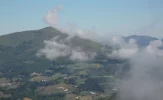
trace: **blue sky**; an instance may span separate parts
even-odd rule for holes
[[[60,26],[65,24],[66,23],[75,23],[79,27],[83,29],[89,29],[93,27],[95,27],[97,31],[98,32],[102,34],[117,34],[124,35],[135,34],[148,35],[160,37],[160,36],[163,37],[163,23],[162,25],[163,19],[163,1],[161,0],[1,0],[0,3],[0,35],[19,31],[38,29],[48,26],[43,22],[43,18],[49,10],[53,9],[55,6],[60,5],[64,8],[58,13],[59,19],[59,24]]]

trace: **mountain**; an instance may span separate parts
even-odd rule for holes
[[[58,35],[62,35],[64,34],[55,29],[49,28],[51,27],[47,27],[39,30],[36,30],[26,31],[13,33],[1,36],[0,37],[0,45],[11,46],[17,46],[22,43],[25,42],[33,41],[37,44],[41,43],[43,40],[51,39],[53,37]]]
[[[51,39],[56,36],[61,36],[59,37],[63,38],[67,37],[67,35],[61,32],[56,29],[50,28],[51,27],[48,27],[38,30],[27,31],[19,32],[14,33],[1,36],[0,37],[0,68],[4,69],[9,68],[10,70],[13,66],[17,66],[17,68],[22,68],[36,66],[32,69],[38,68],[37,67],[37,65],[35,65],[37,62],[42,61],[42,63],[46,61],[46,62],[50,62],[47,60],[42,58],[36,57],[36,53],[42,48],[44,47],[44,40],[48,40]],[[77,46],[79,45],[84,48],[89,48],[86,50],[91,51],[99,51],[100,49],[100,44],[94,42],[86,39],[82,39],[78,37],[74,37],[71,42],[73,46]],[[40,69],[40,67],[45,64],[41,64],[42,65],[38,66]],[[28,63],[26,62],[33,62],[33,63]],[[17,65],[18,62],[21,65]],[[33,61],[37,60],[36,63]],[[9,63],[10,65],[10,66],[8,65]],[[25,67],[20,67],[23,66]]]
[[[135,39],[136,40],[138,45],[142,47],[149,45],[150,42],[154,40],[158,40],[158,38],[147,36],[135,35],[131,35],[124,38],[126,39],[124,40],[129,41],[129,39]]]
[[[74,48],[79,46],[85,50],[89,52],[97,52],[97,57],[91,61],[81,62],[76,61],[72,61],[66,58],[59,58],[52,61],[47,59],[43,57],[37,57],[36,54],[40,49],[44,47],[44,40],[49,40],[56,36],[61,37],[58,39],[63,39],[67,37],[67,35],[55,29],[48,27],[36,30],[18,32],[1,36],[0,37],[0,90],[2,97],[0,94],[0,100],[21,100],[28,97],[34,100],[54,100],[52,99],[59,100],[74,100],[75,97],[79,97],[83,100],[89,98],[91,98],[87,100],[95,100],[92,98],[96,98],[100,100],[102,94],[105,96],[101,98],[108,98],[107,94],[110,94],[115,91],[111,91],[114,86],[114,81],[116,81],[116,77],[120,77],[123,73],[119,72],[119,74],[115,73],[119,68],[125,67],[126,63],[123,61],[108,59],[106,61],[106,56],[101,50],[102,45],[87,39],[83,39],[79,37],[75,37],[71,39],[71,44]],[[96,97],[92,94],[97,94]],[[121,63],[118,66],[117,63]]]
[[[113,49],[109,48],[102,48],[102,45],[93,41],[87,39],[83,39],[79,37],[75,37],[71,39],[71,47],[79,47],[84,48],[85,51],[92,52],[97,52],[96,56],[93,60],[89,61],[82,62],[76,61],[72,61],[66,57],[56,59],[52,61],[47,59],[43,57],[37,57],[36,54],[40,49],[44,47],[44,40],[49,40],[54,37],[59,36],[59,41],[64,39],[68,36],[61,32],[56,29],[48,27],[42,29],[19,32],[14,33],[0,36],[0,94],[1,92],[0,99],[3,100],[21,100],[24,98],[30,98],[34,100],[75,100],[75,98],[79,98],[76,100],[112,100],[115,96],[119,90],[118,84],[114,85],[120,81],[120,80],[130,68],[130,64],[127,60],[115,59],[107,58],[105,52],[109,52]],[[140,46],[144,46],[148,45],[150,41],[157,40],[157,38],[146,36],[142,36],[132,35],[125,38],[127,42],[130,38],[135,38]]]

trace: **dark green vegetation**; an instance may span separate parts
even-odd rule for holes
[[[77,46],[79,45],[89,51],[93,51],[97,52],[96,58],[91,61],[83,62],[81,63],[69,60],[66,58],[62,58],[51,61],[44,58],[40,58],[35,55],[39,49],[44,47],[43,41],[50,39],[58,35],[63,38],[67,37],[67,35],[49,27],[43,29],[32,31],[27,31],[21,32],[0,36],[0,100],[22,100],[25,96],[34,100],[94,100],[113,100],[116,94],[113,90],[115,83],[118,83],[119,79],[123,76],[126,70],[128,65],[126,61],[106,58],[105,52],[101,52],[101,45],[90,40],[84,39],[78,37],[72,38],[72,45]],[[107,53],[112,50],[108,48],[105,48]]]

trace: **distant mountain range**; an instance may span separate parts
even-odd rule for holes
[[[148,36],[135,35],[132,35],[125,37],[126,41],[127,41],[132,38],[133,39],[135,39],[136,40],[138,45],[140,46],[144,46],[142,47],[149,45],[150,42],[156,40],[157,40],[159,39],[154,37]]]

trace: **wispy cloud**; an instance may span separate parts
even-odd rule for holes
[[[56,37],[50,40],[46,40],[44,41],[45,47],[40,50],[39,51],[36,55],[39,57],[43,57],[41,56],[45,57],[50,60],[54,60],[61,57],[66,57],[70,59],[70,60],[77,61],[85,61],[90,60],[94,58],[96,54],[95,52],[87,52],[81,49],[80,46],[76,47],[72,47],[71,44],[67,44],[67,41],[69,41],[70,43],[71,39],[70,41],[66,39],[67,40],[63,40],[57,41],[58,37]]]
[[[53,9],[48,11],[45,17],[44,18],[45,23],[46,23],[53,27],[57,27],[56,26],[58,23],[58,19],[59,21],[57,13],[63,8],[61,7],[63,6],[59,5],[57,6]]]

